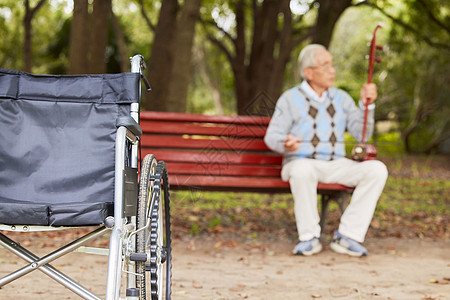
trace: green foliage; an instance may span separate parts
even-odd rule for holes
[[[423,178],[401,178],[391,176],[388,179],[382,201],[380,201],[379,214],[380,214],[387,210],[393,211],[396,215],[403,216],[414,214],[416,212],[421,212],[431,216],[444,216],[448,211],[447,205],[449,201],[448,196],[444,194],[450,189],[450,184],[447,180],[439,179],[436,180]],[[414,168],[418,168],[413,165],[410,171],[414,172]],[[384,199],[389,199],[388,201],[384,201]]]
[[[368,76],[368,57],[370,50],[370,44],[375,27],[384,20],[382,15],[367,7],[354,7],[346,10],[338,22],[336,26],[332,41],[330,45],[330,51],[333,56],[334,63],[336,70],[336,86],[348,92],[354,100],[359,100],[360,96],[360,90],[363,84],[367,82]],[[378,91],[382,95],[383,88],[378,76],[384,68],[384,63],[374,65],[374,75],[373,82],[379,86]],[[377,31],[377,44],[384,44],[385,37],[387,33],[386,28]],[[383,57],[382,53],[378,52],[377,55]],[[381,117],[376,116],[377,120]]]
[[[213,99],[215,96],[219,96],[221,104],[223,108],[223,113],[227,115],[235,113],[236,109],[236,99],[234,87],[234,79],[229,65],[225,56],[222,52],[214,50],[214,46],[210,43],[205,43],[206,35],[204,28],[201,26],[197,26],[196,36],[194,48],[194,54],[191,81],[187,102],[187,112],[194,113],[220,114]]]
[[[348,9],[337,24],[330,49],[334,56],[337,73],[336,85],[350,93],[354,99],[358,99],[360,87],[367,81],[367,62],[364,58],[369,53],[369,47],[365,44],[370,42],[373,30],[378,23],[382,23],[382,28],[377,33],[377,44],[384,46],[384,51],[376,53],[382,60],[381,64],[376,64],[373,81],[377,84],[379,96],[377,101],[376,120],[388,120],[397,122],[400,133],[401,144],[397,142],[397,147],[385,147],[387,155],[397,150],[420,153],[437,151],[444,140],[449,139],[450,125],[447,117],[450,112],[450,106],[447,98],[449,94],[448,73],[450,42],[449,4],[436,0],[412,1],[367,1],[371,5]],[[388,144],[376,136],[375,140],[381,144]]]
[[[448,1],[438,0],[402,1],[370,0],[366,1],[354,1],[355,6],[346,10],[336,25],[330,47],[337,71],[336,86],[348,91],[356,101],[359,97],[359,90],[367,78],[367,57],[374,27],[380,22],[384,25],[377,35],[378,44],[384,45],[384,50],[377,54],[383,61],[375,66],[374,81],[378,86],[379,97],[377,101],[376,120],[396,121],[402,142],[395,140],[396,146],[380,146],[389,143],[394,139],[394,133],[385,141],[386,136],[375,136],[374,141],[389,155],[396,151],[422,152],[431,153],[444,150],[441,145],[449,139],[450,125],[448,117],[450,111],[449,96],[450,34],[450,7]],[[225,34],[236,35],[235,16],[232,8],[238,1],[220,0],[206,0],[202,3],[201,18],[205,21],[218,21],[226,33],[213,30],[199,23],[196,30],[194,54],[202,52],[202,56],[194,58],[188,101],[188,112],[213,114],[222,113],[214,99],[219,99],[224,113],[231,114],[236,113],[236,101],[234,75],[226,55],[206,39],[208,33],[214,32],[216,38],[221,40],[228,49],[232,49],[232,43]],[[65,74],[69,64],[68,57],[72,1],[55,0],[47,2],[39,9],[32,22],[33,73]],[[23,1],[3,0],[0,9],[0,67],[20,70],[24,68],[23,48],[24,40],[23,21],[25,10]],[[121,25],[130,55],[138,53],[149,59],[153,40],[153,33],[142,16],[138,0],[119,1],[113,0],[113,9]],[[284,88],[290,87],[298,83],[299,79],[296,73],[298,54],[304,44],[292,51],[285,73]],[[296,32],[304,33],[307,27],[314,25],[317,15],[317,9],[313,8],[308,13],[293,15],[296,21],[293,26]],[[110,29],[106,60],[108,64],[108,72],[117,72],[119,58],[115,38]],[[157,24],[161,1],[143,1],[144,9],[153,27]],[[252,26],[252,11],[248,5],[245,10],[246,20],[247,54],[251,52]],[[304,6],[312,1],[291,1]],[[38,1],[31,1],[32,8]],[[257,1],[257,5],[261,5],[262,1]]]
[[[4,0],[0,9],[0,65],[2,68],[17,69],[23,69],[23,31],[22,21],[23,19],[22,2],[13,0]]]
[[[390,157],[400,155],[405,152],[403,144],[401,140],[400,132],[396,131],[391,131],[393,132],[388,132],[380,135],[376,137],[376,141],[373,143],[376,145],[378,152],[378,157]]]

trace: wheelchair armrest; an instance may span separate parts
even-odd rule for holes
[[[116,123],[116,127],[118,128],[122,126],[126,127],[127,129],[133,133],[136,137],[140,137],[142,134],[142,129],[140,125],[130,116],[125,116],[117,118]]]

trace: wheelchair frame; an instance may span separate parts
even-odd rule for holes
[[[51,262],[71,252],[82,252],[94,254],[109,254],[106,284],[106,300],[127,299],[171,299],[171,252],[170,209],[169,186],[166,167],[163,162],[157,162],[153,155],[150,159],[154,164],[147,177],[141,175],[140,184],[147,186],[138,196],[137,181],[139,142],[142,131],[139,125],[139,103],[131,103],[131,117],[123,117],[116,120],[115,160],[114,217],[107,217],[102,226],[41,258],[26,249],[0,232],[0,246],[8,250],[26,261],[27,265],[7,275],[0,279],[0,288],[9,283],[35,270],[39,270],[79,296],[85,299],[102,299],[91,291],[52,266]],[[145,286],[136,287],[139,276],[145,279],[146,274],[136,274],[136,264],[143,264],[145,272],[156,268],[159,276],[164,275],[159,268],[166,268],[166,278],[154,277],[154,270],[148,279],[157,282],[157,286],[151,285],[147,291]],[[25,232],[57,230],[71,228],[69,227],[59,227],[24,225],[7,225],[1,224],[0,230]],[[131,72],[140,74],[149,91],[148,82],[143,75],[145,64],[142,55],[136,55],[131,58]],[[109,250],[105,249],[87,247],[83,245],[110,232]],[[121,298],[122,288],[122,272],[127,272],[126,298]],[[136,247],[136,239],[140,237],[145,243],[144,253],[138,253]],[[151,225],[157,229],[158,240],[152,241],[150,229]],[[144,215],[137,216],[137,209],[139,205],[144,208]],[[139,81],[139,100],[141,97],[141,85]],[[145,226],[141,228],[137,228],[138,221]],[[165,294],[158,290],[164,288],[165,283]],[[146,184],[141,181],[147,180]],[[167,244],[163,245],[165,239]]]

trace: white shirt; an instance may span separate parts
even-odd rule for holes
[[[319,96],[316,91],[315,92],[306,80],[304,80],[300,85],[300,87],[307,97],[314,101],[321,102],[325,101],[329,95],[329,94],[328,90],[322,93],[322,96]],[[360,99],[359,102],[359,107],[364,110],[366,108],[365,107]],[[369,109],[373,109],[375,108],[375,104],[373,103],[369,105]]]

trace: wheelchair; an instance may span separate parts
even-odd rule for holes
[[[145,64],[142,55],[136,55],[131,58],[131,72],[115,74],[81,75],[35,75],[0,68],[0,246],[26,261],[23,267],[0,279],[0,288],[32,271],[39,270],[84,299],[102,299],[49,263],[73,251],[108,255],[105,299],[170,299],[172,267],[170,201],[168,174],[165,163],[156,159],[154,155],[140,156],[140,142],[142,130],[139,124],[139,110],[141,94],[141,79],[151,89],[143,74]],[[10,232],[21,232],[48,231],[87,227],[88,233],[44,256],[39,257],[6,235]],[[87,243],[109,234],[109,248],[87,247]]]

